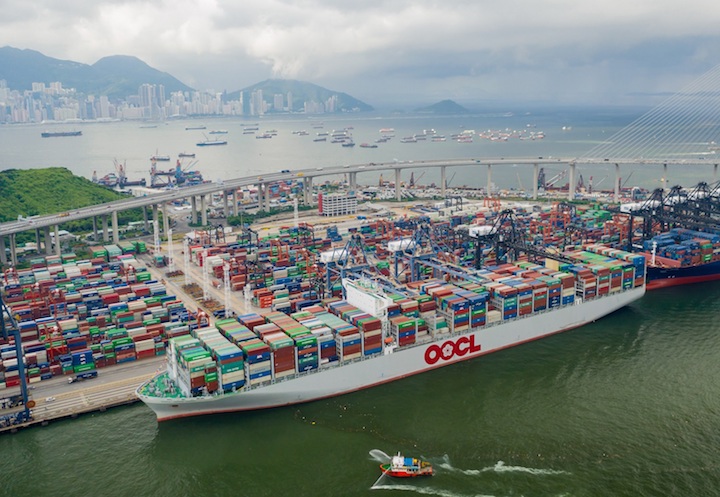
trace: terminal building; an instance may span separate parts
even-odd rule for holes
[[[354,191],[328,194],[322,192],[318,194],[318,211],[320,215],[327,216],[353,215],[357,213],[357,197]]]

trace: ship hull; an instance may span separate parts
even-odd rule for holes
[[[672,268],[647,267],[647,290],[653,290],[675,286],[720,280],[720,261],[699,265],[686,267]]]
[[[158,421],[216,413],[257,410],[303,403],[336,396],[380,385],[518,345],[572,329],[594,321],[623,307],[641,297],[646,292],[643,286],[589,301],[491,325],[464,333],[451,335],[447,334],[437,340],[392,351],[386,350],[384,354],[346,363],[342,362],[324,366],[318,370],[256,388],[244,389],[236,393],[214,396],[177,399],[146,396],[141,394],[142,386],[138,389],[138,397],[156,413]]]

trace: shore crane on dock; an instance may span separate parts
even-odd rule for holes
[[[4,299],[0,295],[0,336],[4,339],[8,341],[11,337],[14,342],[18,366],[18,373],[20,381],[20,388],[21,392],[19,396],[13,396],[6,398],[0,400],[4,406],[13,407],[20,405],[22,409],[13,411],[9,414],[5,415],[0,415],[0,426],[4,427],[7,426],[19,425],[32,419],[32,409],[35,405],[34,401],[29,399],[21,336],[18,324],[10,309],[6,304]]]

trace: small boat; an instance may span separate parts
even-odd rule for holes
[[[170,161],[171,159],[169,155],[162,155],[154,154],[156,155],[151,156],[150,160],[153,161]]]
[[[210,133],[208,134],[228,134],[228,131],[226,130],[213,130],[208,132]]]
[[[193,153],[182,152],[178,154],[178,157],[183,158],[195,158],[196,154],[194,153]]]
[[[345,142],[341,144],[342,147],[346,147],[346,148],[350,147],[354,147],[355,145],[355,143],[351,141],[349,142]]]
[[[188,126],[184,129],[187,130],[205,130],[207,126],[203,125],[198,125],[196,126]]]
[[[360,146],[360,147],[365,148],[378,148],[378,145],[374,144],[365,143],[361,143]]]
[[[423,476],[432,476],[434,473],[431,463],[415,458],[403,456],[399,453],[391,458],[390,463],[380,465],[380,468],[384,474],[392,477],[403,478]]]

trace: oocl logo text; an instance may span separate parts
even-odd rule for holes
[[[475,335],[461,337],[455,340],[449,340],[439,345],[437,344],[431,345],[426,351],[424,356],[425,362],[429,365],[436,364],[440,359],[447,361],[457,356],[458,357],[481,351],[481,345],[475,343]]]

